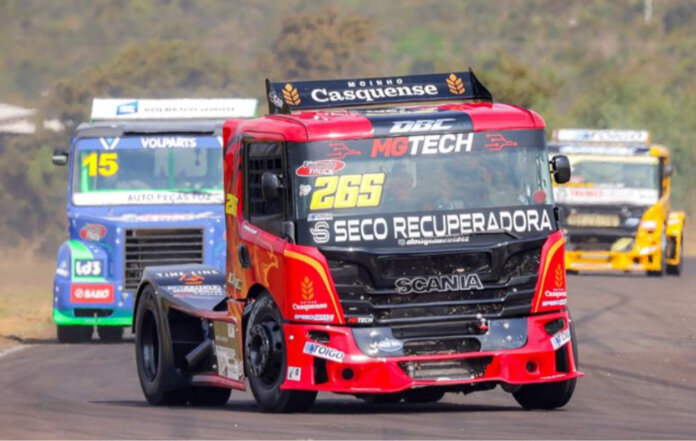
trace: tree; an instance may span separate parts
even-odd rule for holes
[[[373,22],[357,14],[339,14],[330,8],[319,12],[310,12],[293,15],[283,20],[279,34],[271,46],[272,50],[258,59],[259,71],[283,80],[328,78],[340,76],[365,76],[371,73],[380,73],[373,59],[375,38]]]
[[[142,44],[132,44],[125,47],[110,61],[100,66],[86,70],[70,77],[58,81],[50,94],[45,110],[47,115],[59,118],[69,130],[88,118],[92,99],[96,97],[135,97],[154,98],[239,96],[241,91],[234,81],[234,76],[223,60],[206,54],[196,46],[179,41],[152,41]]]
[[[538,73],[519,63],[509,54],[503,52],[499,52],[482,63],[481,80],[491,91],[496,101],[512,104],[524,107],[533,107],[550,99],[560,85],[557,79],[550,77],[543,77]]]
[[[59,239],[65,232],[64,210],[67,184],[67,173],[65,167],[57,171],[51,162],[51,152],[65,142],[64,138],[58,134],[48,131],[41,131],[34,135],[3,138],[0,143],[0,190],[0,206],[5,207],[0,213],[0,246],[15,246],[23,242],[31,242],[38,247],[38,251],[50,254],[54,252]]]

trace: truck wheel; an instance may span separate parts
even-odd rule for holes
[[[442,399],[445,395],[445,391],[437,388],[424,388],[420,389],[412,389],[407,391],[405,395],[404,400],[409,403],[433,403],[438,401]]]
[[[171,384],[175,382],[175,374],[171,348],[165,352],[163,345],[163,339],[161,333],[161,322],[162,318],[154,297],[154,292],[152,286],[146,286],[143,290],[135,316],[135,344],[137,369],[141,387],[148,403],[155,405],[184,405],[189,400],[190,388],[172,388]]]
[[[119,326],[97,326],[97,332],[99,337],[101,341],[108,342],[120,342],[123,337],[124,328]]]
[[[668,275],[673,275],[680,276],[682,272],[682,269],[684,257],[683,234],[681,237],[681,245],[679,253],[679,260],[677,265],[667,265],[666,270]],[[674,246],[676,246],[676,238],[675,242]]]
[[[281,413],[308,411],[312,406],[316,398],[317,392],[313,391],[292,391],[279,389],[284,382],[287,367],[285,342],[282,328],[283,318],[269,293],[263,292],[253,304],[246,327],[244,351],[246,370],[249,384],[254,397],[257,402],[265,412]]]
[[[224,406],[228,401],[231,394],[231,389],[203,386],[197,386],[190,389],[189,400],[192,406],[213,407]]]
[[[81,343],[90,341],[92,336],[93,330],[92,326],[59,325],[58,325],[57,326],[57,338],[60,343]]]
[[[576,379],[574,378],[569,380],[557,382],[527,385],[520,387],[513,395],[516,401],[525,409],[540,409],[549,410],[561,407],[567,404],[572,397],[576,384]],[[571,341],[574,359],[576,367],[579,367],[579,361],[577,341],[574,325],[571,317],[570,322]]]

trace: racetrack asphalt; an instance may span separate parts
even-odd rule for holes
[[[576,321],[581,368],[587,376],[579,380],[574,397],[564,409],[553,411],[524,411],[501,389],[467,395],[449,394],[440,403],[425,405],[409,404],[370,406],[355,398],[322,393],[310,414],[269,415],[259,412],[250,394],[235,391],[224,408],[154,407],[146,404],[137,379],[132,341],[120,344],[96,344],[66,345],[46,342],[0,356],[0,438],[291,438],[295,439],[396,438],[530,438],[576,439],[599,438],[696,438],[696,259],[688,260],[682,277],[650,278],[643,276],[569,276],[570,307]]]

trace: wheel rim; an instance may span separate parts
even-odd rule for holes
[[[249,329],[249,333],[246,345],[246,353],[247,363],[251,375],[258,379],[264,386],[271,387],[277,384],[282,378],[283,344],[283,337],[280,327],[274,318],[266,316],[261,322],[254,325]]]
[[[147,380],[152,381],[155,379],[158,370],[159,344],[155,318],[150,310],[145,313],[141,327],[142,331],[141,336],[141,357],[143,366],[143,370]]]

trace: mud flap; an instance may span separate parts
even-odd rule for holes
[[[217,370],[217,374],[222,377],[235,381],[240,382],[244,380],[244,370],[241,333],[241,326],[238,326],[236,322],[220,321],[213,321],[214,347],[214,352],[216,360]]]

